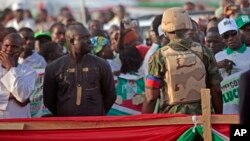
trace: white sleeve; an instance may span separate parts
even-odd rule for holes
[[[26,101],[29,97],[31,93],[34,89],[36,77],[36,72],[32,68],[23,66],[21,67],[12,67],[1,79],[1,81],[8,91],[11,92],[16,99],[18,101],[22,103]]]
[[[8,95],[10,94],[2,91],[0,93],[0,110],[6,110],[8,104],[9,98],[10,95]]]

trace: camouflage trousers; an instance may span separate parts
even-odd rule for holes
[[[173,105],[163,104],[160,109],[160,113],[178,114],[190,114],[195,115],[202,114],[201,103],[202,102],[193,102],[195,103],[179,104]]]
[[[163,113],[176,114],[185,114],[198,115],[202,114],[202,109],[201,102],[194,102],[194,103],[178,104],[174,105],[162,104],[162,105],[159,110],[159,113]],[[211,114],[215,113],[214,112],[214,110],[212,104],[211,105]]]

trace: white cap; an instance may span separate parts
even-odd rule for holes
[[[239,31],[238,30],[238,28],[236,23],[235,20],[227,18],[223,19],[220,23],[219,21],[218,27],[220,36],[221,35],[228,31],[233,30]]]
[[[158,32],[159,36],[163,35],[164,33],[162,30],[162,28],[161,23],[158,27]]]
[[[23,2],[17,2],[13,3],[12,7],[12,11],[21,10],[25,10],[25,6]]]

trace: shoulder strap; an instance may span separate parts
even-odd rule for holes
[[[203,60],[202,58],[204,57],[202,57],[196,52],[192,50],[192,49],[185,46],[179,43],[177,43],[177,44],[186,49],[192,52],[193,53],[204,63]],[[202,48],[201,47],[201,49],[202,49]],[[204,65],[205,65],[206,64],[204,64]]]
[[[187,47],[181,44],[176,42],[178,45],[190,51],[196,55],[203,63],[205,67],[207,73],[208,71],[207,65],[208,66],[206,62],[203,61],[206,61],[202,58],[204,57],[202,57],[196,52],[190,48]],[[202,51],[203,51],[202,47],[200,44]],[[171,47],[170,45],[169,47]]]

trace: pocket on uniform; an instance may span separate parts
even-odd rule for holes
[[[64,86],[62,87],[67,86],[68,86],[73,82],[75,82],[71,79],[74,79],[74,75],[73,74],[65,73],[60,73],[57,75],[57,79],[59,86]]]
[[[83,85],[85,91],[86,90],[94,90],[99,88],[99,77],[97,71],[97,69],[95,68],[83,68],[84,85],[84,87]]]

